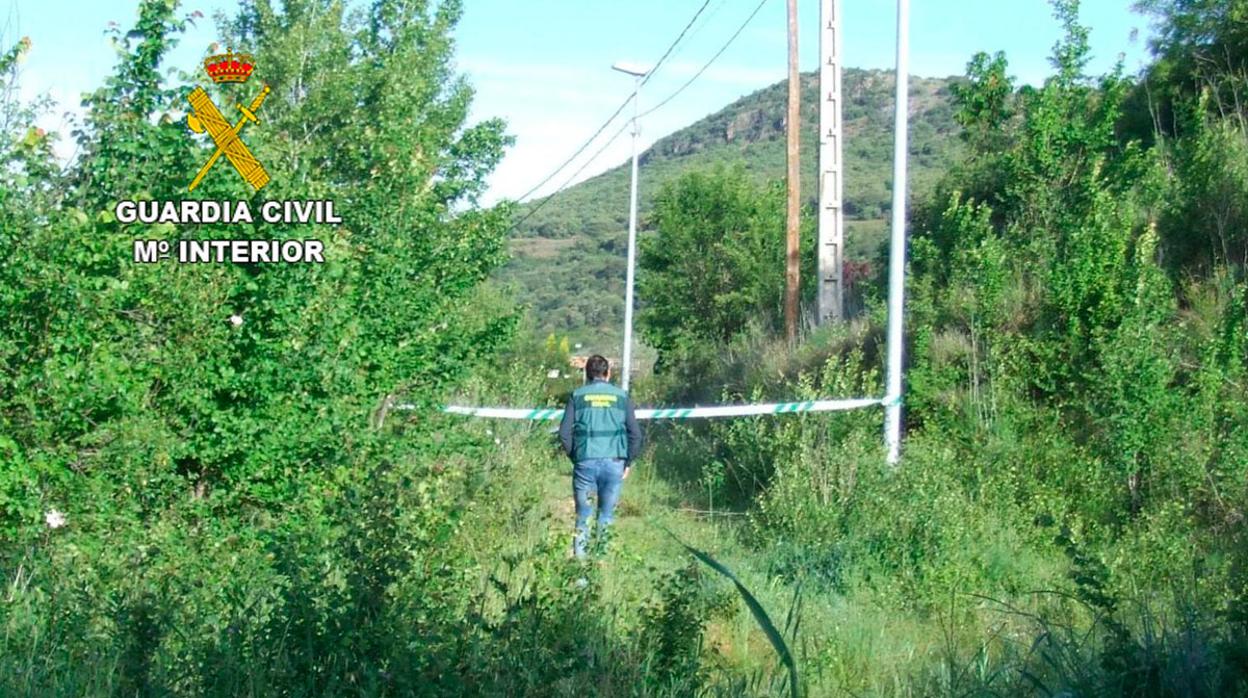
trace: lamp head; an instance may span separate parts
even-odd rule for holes
[[[650,69],[631,62],[621,61],[612,65],[612,69],[621,72],[638,77],[643,77],[648,73]]]

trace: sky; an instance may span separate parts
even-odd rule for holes
[[[470,120],[503,117],[516,142],[492,176],[484,203],[523,196],[568,158],[632,92],[633,78],[610,69],[617,60],[651,67],[700,8],[705,0],[465,0],[465,14],[455,31],[457,66],[477,91]],[[0,2],[0,46],[8,46],[22,36],[31,36],[34,48],[21,68],[20,89],[25,99],[47,94],[58,104],[40,119],[42,127],[65,134],[57,152],[66,158],[73,155],[68,130],[80,113],[80,95],[100,84],[111,69],[115,55],[104,32],[110,20],[129,28],[136,15],[136,0],[9,0]],[[975,51],[1004,51],[1019,83],[1039,84],[1052,71],[1048,59],[1060,30],[1046,0],[911,0],[911,73],[928,78],[962,74]],[[731,45],[696,82],[669,103],[641,121],[640,148],[646,148],[656,140],[786,76],[786,0],[762,0],[762,8]],[[710,0],[681,43],[642,89],[639,105],[643,111],[661,101],[694,75],[745,21],[761,0]],[[1091,28],[1092,74],[1107,72],[1121,56],[1127,72],[1137,72],[1147,61],[1148,20],[1130,11],[1131,0],[1083,0],[1080,20]],[[845,66],[892,69],[896,50],[896,3],[889,0],[841,0]],[[588,160],[624,123],[617,120],[584,154],[532,195],[540,196],[625,162],[632,151],[625,132],[595,158]],[[205,14],[169,58],[171,66],[194,71],[209,45],[216,39],[215,12],[237,8],[235,0],[183,0],[180,10]],[[804,72],[817,68],[820,0],[798,0],[800,66]]]

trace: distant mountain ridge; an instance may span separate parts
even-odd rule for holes
[[[511,244],[512,260],[495,274],[497,282],[515,286],[532,308],[537,329],[592,340],[597,336],[618,337],[622,323],[629,179],[628,161],[610,170],[557,193],[515,231]],[[659,139],[640,156],[639,203],[643,232],[653,199],[663,184],[687,171],[737,163],[760,181],[784,178],[787,81],[782,81],[741,98],[693,124]],[[870,261],[883,234],[890,207],[894,77],[889,71],[846,69],[842,82],[845,179],[843,184],[847,257]],[[923,192],[936,180],[943,168],[960,157],[961,148],[949,86],[958,78],[910,78],[911,192]],[[819,89],[816,73],[802,75],[802,197],[811,206],[816,201]],[[522,206],[516,215],[523,218],[540,200]]]

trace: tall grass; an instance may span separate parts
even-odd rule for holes
[[[798,689],[800,678],[796,664],[781,631],[777,629],[764,607],[742,582],[724,565],[708,554],[682,542],[672,532],[662,529],[671,536],[694,557],[731,581],[787,670],[789,678],[790,694],[793,698],[798,698],[799,693]],[[796,635],[800,616],[790,614],[789,619],[793,634]],[[795,601],[792,609],[799,609],[800,585],[795,592]]]

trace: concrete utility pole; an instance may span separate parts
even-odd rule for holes
[[[900,455],[901,415],[903,384],[902,368],[905,259],[906,255],[906,220],[908,127],[908,32],[909,0],[898,0],[894,162],[891,234],[889,260],[889,285],[887,347],[887,384],[885,398],[885,438],[888,450],[888,464],[897,464]]]
[[[798,311],[800,244],[799,229],[800,199],[799,135],[800,123],[800,81],[798,57],[797,0],[788,0],[788,67],[789,79],[787,125],[787,219],[786,225],[787,241],[785,314],[786,336],[791,343],[796,340]]]
[[[622,366],[621,387],[627,391],[630,386],[632,343],[636,247],[636,233],[638,198],[638,139],[639,135],[638,114],[638,106],[641,81],[649,71],[626,63],[615,63],[611,69],[634,76],[635,82],[633,97],[634,113],[632,121],[632,148],[631,183],[626,282],[625,317],[625,328]]]
[[[843,275],[842,161],[841,46],[841,23],[840,0],[820,0],[821,17],[819,82],[821,95],[820,112],[818,247],[818,323],[843,320],[844,306]]]

